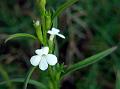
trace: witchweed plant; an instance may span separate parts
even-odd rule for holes
[[[53,12],[52,10],[47,10],[46,7],[46,0],[36,0],[36,2],[39,8],[40,12],[40,17],[37,19],[33,20],[33,24],[35,28],[36,36],[30,34],[24,33],[17,33],[9,36],[11,37],[7,38],[5,42],[6,42],[14,38],[21,37],[27,37],[32,38],[39,41],[40,45],[41,48],[35,50],[36,55],[32,56],[30,59],[31,66],[32,66],[28,72],[25,78],[20,78],[9,80],[9,83],[6,81],[7,82],[3,82],[0,84],[5,84],[5,83],[9,84],[11,82],[24,82],[24,84],[23,89],[27,89],[28,84],[31,84],[38,87],[39,85],[40,89],[60,89],[60,84],[63,79],[68,75],[80,69],[96,62],[102,59],[108,55],[110,54],[117,49],[117,47],[113,47],[97,54],[88,58],[84,60],[66,67],[65,68],[64,64],[59,64],[59,59],[55,54],[56,46],[55,39],[56,41],[55,37],[58,36],[64,39],[65,39],[65,36],[61,34],[60,35],[60,31],[57,27],[57,17],[67,8],[79,0],[69,0],[57,8],[58,9]],[[32,74],[37,67],[38,65],[41,72],[46,72],[49,78],[47,81],[48,84],[47,85],[43,83],[39,82],[35,80],[32,80],[30,79]]]

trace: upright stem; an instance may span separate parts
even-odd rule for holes
[[[49,71],[48,69],[50,78],[49,85],[50,89],[59,89],[59,82],[56,78],[56,76],[54,71],[51,66],[50,68],[49,66]]]
[[[52,68],[54,67],[49,66],[48,73],[50,77],[50,81],[49,82],[50,89],[59,89],[59,79],[57,78],[56,71]],[[49,50],[50,48],[49,53],[53,53],[54,45],[54,40],[49,39]]]

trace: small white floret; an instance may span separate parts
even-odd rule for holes
[[[50,40],[53,40],[54,36],[56,35],[64,39],[65,39],[65,36],[59,33],[61,31],[59,29],[53,28],[47,32],[52,36],[50,36]]]
[[[48,64],[52,66],[54,66],[58,61],[56,56],[52,54],[48,54],[49,52],[49,48],[48,47],[44,47],[40,49],[37,49],[35,52],[37,55],[31,57],[30,61],[33,66],[38,66],[39,64],[39,68],[44,71],[45,70],[48,68]]]

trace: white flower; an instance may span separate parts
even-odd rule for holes
[[[52,66],[56,64],[57,62],[57,57],[56,56],[52,54],[48,54],[49,50],[49,48],[48,47],[44,47],[41,49],[37,49],[35,52],[37,55],[31,57],[30,61],[33,66],[38,66],[39,64],[39,68],[42,70],[46,70],[48,68],[48,64]]]
[[[51,28],[53,29],[48,31],[48,32],[51,36],[50,35],[50,40],[53,40],[54,36],[56,35],[64,39],[65,39],[65,36],[61,34],[59,34],[60,30],[55,28]]]

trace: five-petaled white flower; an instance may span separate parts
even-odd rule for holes
[[[54,36],[56,35],[64,39],[65,39],[65,36],[61,34],[59,34],[60,30],[55,28],[51,28],[53,29],[48,31],[48,32],[51,36],[50,35],[50,40],[53,40]]]
[[[44,47],[40,49],[37,49],[35,52],[37,55],[31,57],[30,61],[33,66],[38,66],[39,64],[39,68],[42,70],[46,70],[48,68],[48,64],[52,66],[56,64],[57,62],[58,61],[56,56],[52,54],[48,54],[49,50],[49,48],[48,47]]]

